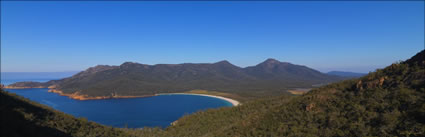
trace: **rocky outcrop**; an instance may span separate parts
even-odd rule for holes
[[[384,84],[386,79],[389,79],[386,77],[382,77],[374,79],[370,79],[373,77],[369,77],[366,81],[360,80],[357,82],[356,87],[357,91],[363,91],[361,90],[366,89],[374,87],[382,87]]]
[[[315,103],[312,103],[308,104],[305,108],[306,111],[313,111],[311,110],[315,107]]]

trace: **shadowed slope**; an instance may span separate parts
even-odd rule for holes
[[[0,136],[5,137],[59,137],[57,136],[68,137],[72,136],[77,137],[86,137],[109,136],[126,136],[125,133],[120,130],[109,127],[103,126],[93,122],[90,122],[83,118],[76,118],[70,115],[52,109],[48,107],[23,98],[13,94],[5,92],[1,89],[0,94],[0,115],[1,113],[0,122]]]

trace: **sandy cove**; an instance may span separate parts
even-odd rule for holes
[[[234,106],[236,106],[240,105],[240,102],[229,98],[218,96],[213,95],[201,94],[185,93],[160,93],[158,94],[154,94],[157,95],[170,95],[177,94],[190,95],[205,96],[209,97],[216,98],[223,100],[224,100],[230,103]]]
[[[184,93],[162,93],[153,95],[135,96],[101,96],[91,97],[87,95],[83,95],[79,93],[81,92],[76,92],[71,94],[63,93],[62,91],[54,89],[49,89],[48,92],[58,93],[59,95],[63,96],[67,96],[70,98],[78,100],[89,100],[104,99],[123,98],[135,98],[146,97],[150,97],[160,95],[167,95],[178,94],[191,95],[204,96],[216,98],[223,100],[224,100],[230,103],[234,106],[236,106],[240,105],[239,101],[234,100],[232,99],[219,96],[203,94]]]

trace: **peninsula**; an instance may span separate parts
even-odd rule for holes
[[[78,100],[146,97],[152,96],[162,93],[180,93],[197,89],[211,91],[216,91],[241,96],[248,98],[254,98],[258,96],[265,96],[278,95],[284,93],[290,94],[288,90],[296,88],[311,88],[311,85],[328,83],[338,81],[347,78],[322,73],[316,70],[307,67],[286,62],[281,62],[274,59],[268,59],[257,65],[243,68],[236,66],[227,61],[221,61],[214,63],[203,63],[163,64],[151,65],[129,62],[124,63],[119,66],[99,65],[78,73],[70,77],[58,80],[53,80],[46,82],[19,82],[5,86],[5,88],[13,89],[22,88],[49,88],[49,91]]]

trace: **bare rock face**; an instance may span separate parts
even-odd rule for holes
[[[362,84],[362,80],[359,80],[356,85],[356,87],[358,90],[362,90],[363,88]]]
[[[386,78],[387,77],[383,77],[379,79],[379,86],[382,86]]]
[[[376,87],[381,87],[383,86],[385,81],[388,78],[386,77],[382,77],[373,79],[375,78],[371,77],[368,77],[367,79],[363,81],[364,80],[360,80],[356,83],[356,87],[357,91],[362,91],[364,89]]]
[[[305,109],[307,110],[305,111],[313,111],[311,110],[315,107],[315,103],[310,103],[312,104],[307,105]]]

